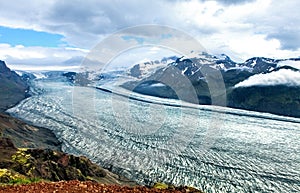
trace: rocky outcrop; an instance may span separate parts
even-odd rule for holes
[[[73,155],[69,155],[61,152],[48,149],[18,149],[16,153],[12,157],[13,164],[9,167],[19,173],[30,178],[36,177],[52,181],[71,180],[82,180],[80,181],[88,180],[92,180],[97,181],[97,179],[106,176],[106,172],[95,164],[94,164],[89,160],[85,157],[77,157]]]
[[[11,139],[7,138],[1,138],[0,143],[0,149],[8,149],[17,150],[17,149],[13,143]]]
[[[26,148],[47,148],[51,149],[60,150],[61,148],[61,144],[52,131],[49,130],[45,128],[37,127],[28,124],[18,119],[12,117],[8,115],[0,113],[0,134],[4,137],[10,138],[17,147]]]
[[[141,73],[140,66],[141,65],[137,64],[131,68],[130,71],[131,76],[136,77],[137,77],[137,78],[141,76]]]
[[[1,90],[0,95],[0,112],[2,112],[7,109],[13,106],[28,96],[28,88],[29,88],[26,82],[17,74],[13,71],[12,71],[6,66],[5,62],[0,60],[0,86]]]
[[[0,183],[12,183],[20,181],[31,181],[32,179],[36,179],[52,181],[71,180],[75,180],[86,181],[86,180],[110,184],[118,184],[135,185],[135,183],[115,175],[93,163],[87,158],[83,156],[76,156],[67,154],[59,151],[47,149],[38,149],[16,148],[11,139],[7,138],[0,138]]]

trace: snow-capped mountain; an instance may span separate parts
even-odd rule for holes
[[[206,79],[209,75],[204,73],[212,72],[217,70],[221,73],[226,89],[227,106],[251,110],[270,112],[277,114],[287,115],[300,117],[300,64],[300,58],[282,59],[273,59],[261,57],[253,57],[241,63],[234,62],[225,54],[218,56],[211,55],[207,53],[201,53],[198,57],[192,58],[181,57],[172,62],[154,69],[152,73],[145,73],[143,77],[135,81],[126,82],[122,86],[130,90],[144,94],[167,98],[178,98],[172,87],[162,84],[161,80],[174,80],[175,84],[179,84],[182,76],[186,77],[193,86],[198,97],[199,104],[211,104],[211,92]],[[137,67],[133,67],[130,71],[135,71]]]
[[[197,68],[194,61],[198,62],[198,67],[202,67],[204,65],[208,65],[208,66],[222,71],[235,70],[247,71],[251,72],[255,74],[260,73],[265,73],[270,72],[275,69],[283,66],[298,69],[300,68],[300,58],[282,59],[274,59],[262,57],[254,57],[249,59],[244,62],[240,63],[235,62],[228,56],[222,53],[220,56],[216,56],[205,53],[202,53],[198,58],[178,60],[175,62],[178,64],[172,64],[173,66],[177,66],[178,68],[183,70],[187,72],[191,71],[193,73],[183,73],[187,75],[192,74],[197,70]],[[183,62],[184,64],[180,63]]]
[[[233,61],[229,56],[222,54],[217,56],[206,53],[202,53],[193,58],[179,57],[167,57],[160,60],[145,62],[133,65],[126,70],[122,70],[106,72],[85,72],[81,73],[65,72],[49,72],[41,73],[47,78],[53,79],[62,78],[71,83],[86,86],[97,86],[109,83],[118,86],[144,94],[149,95],[167,98],[178,98],[177,93],[178,89],[184,94],[189,95],[191,90],[195,90],[198,101],[195,103],[208,105],[212,104],[211,88],[209,86],[207,78],[214,78],[212,72],[217,72],[223,78],[217,80],[224,82],[225,90],[222,95],[227,97],[227,106],[237,108],[259,111],[269,112],[277,114],[300,117],[300,58],[282,59],[273,59],[261,57],[254,57],[240,63]],[[162,80],[166,80],[172,82],[172,85],[164,84]],[[188,84],[181,82],[188,79]],[[194,88],[187,87],[189,85]]]
[[[133,77],[140,79],[145,78],[148,76],[149,76],[159,69],[167,66],[167,64],[171,63],[177,60],[178,58],[175,56],[171,56],[173,57],[164,57],[163,59],[159,60],[143,62],[143,63],[136,64],[128,70],[126,72],[127,75]]]
[[[234,61],[228,56],[224,54],[217,56],[206,53],[201,53],[196,58],[175,57],[165,58],[160,61],[159,60],[147,62],[135,65],[127,71],[127,75],[133,77],[140,79],[144,79],[148,77],[152,76],[160,70],[170,68],[168,67],[173,66],[180,70],[182,74],[190,78],[198,79],[202,77],[201,68],[211,68],[220,70],[225,77],[227,72],[232,73],[233,71],[245,73],[251,75],[261,73],[266,73],[283,68],[287,69],[288,68],[296,70],[300,68],[300,58],[284,59],[273,59],[261,57],[254,57],[249,59],[244,62],[240,63]]]

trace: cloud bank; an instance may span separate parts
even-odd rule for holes
[[[300,13],[298,10],[300,6],[300,1],[242,0],[231,0],[203,1],[199,0],[181,1],[173,1],[163,0],[150,2],[146,1],[131,0],[125,1],[103,0],[104,1],[91,0],[81,1],[77,0],[71,1],[58,1],[60,0],[47,1],[27,0],[25,8],[23,0],[17,0],[13,1],[0,1],[0,26],[15,28],[28,29],[62,35],[68,47],[75,47],[88,50],[91,49],[104,38],[117,31],[127,27],[145,24],[157,24],[170,26],[186,32],[197,39],[209,52],[217,54],[224,53],[242,61],[254,56],[259,56],[280,58],[295,57],[300,56]],[[48,58],[53,57],[50,50]],[[18,52],[17,47],[14,52]],[[13,57],[13,55],[5,54]]]
[[[68,47],[63,48],[58,48],[36,47],[25,47],[20,45],[16,46],[12,46],[8,44],[0,44],[0,59],[5,60],[8,66],[14,69],[24,70],[28,67],[31,68],[35,65],[36,66],[42,66],[46,67],[53,66],[64,66],[68,68],[73,67],[80,66],[82,60],[85,56],[88,51],[81,49],[68,48]]]
[[[300,71],[300,61],[288,60],[284,60],[286,61],[282,61],[278,63],[277,67],[285,66],[289,66],[295,68],[295,69],[299,69]]]
[[[282,70],[272,72],[267,74],[260,74],[254,75],[243,81],[234,86],[237,88],[238,87],[263,86],[270,86],[279,85],[296,86],[300,86],[300,72],[298,71],[294,71],[287,69],[280,69]]]

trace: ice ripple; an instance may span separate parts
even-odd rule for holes
[[[171,183],[178,185],[183,184],[197,187],[209,192],[300,192],[300,127],[298,122],[282,121],[243,116],[238,116],[239,111],[229,114],[224,114],[218,117],[224,121],[221,129],[209,137],[213,142],[203,149],[210,123],[210,118],[214,116],[214,112],[191,109],[185,109],[169,106],[163,108],[167,114],[164,124],[152,133],[135,133],[123,127],[116,119],[121,118],[112,112],[111,103],[111,94],[89,88],[80,93],[84,99],[94,95],[95,108],[90,112],[74,113],[74,107],[72,103],[72,95],[73,87],[69,86],[64,83],[38,82],[37,87],[45,92],[22,101],[18,106],[7,111],[29,122],[52,129],[63,142],[63,149],[67,152],[86,155],[98,163],[112,170],[137,181],[143,184],[149,184],[159,181]],[[146,112],[149,105],[139,101],[132,101],[131,105],[135,110],[131,111],[138,121],[145,122],[149,121],[149,117],[140,112]],[[123,104],[128,101],[118,101]],[[188,137],[192,134],[192,139]]]

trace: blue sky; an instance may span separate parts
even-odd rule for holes
[[[184,32],[195,38],[211,54],[226,54],[239,61],[243,61],[251,57],[258,56],[278,58],[300,57],[300,14],[299,9],[300,1],[294,0],[287,1],[265,0],[184,0],[175,1],[159,0],[153,2],[137,0],[120,1],[114,0],[59,1],[61,0],[44,1],[28,0],[24,9],[24,0],[16,0],[12,1],[0,1],[0,60],[4,60],[10,65],[32,65],[44,66],[57,65],[80,65],[81,61],[89,52],[95,46],[112,34],[125,28],[141,25],[150,24],[166,25]],[[126,41],[137,40],[141,42],[144,38],[129,34],[124,35]],[[161,57],[159,53],[167,53],[158,50],[153,53],[153,57]],[[149,53],[144,57],[149,59]]]
[[[58,34],[53,34],[45,32],[39,32],[34,30],[22,29],[17,29],[0,26],[0,42],[3,43],[9,44],[13,46],[22,45],[27,47],[28,46],[35,46],[50,47],[54,47],[63,46],[67,43],[63,41],[63,36]]]

